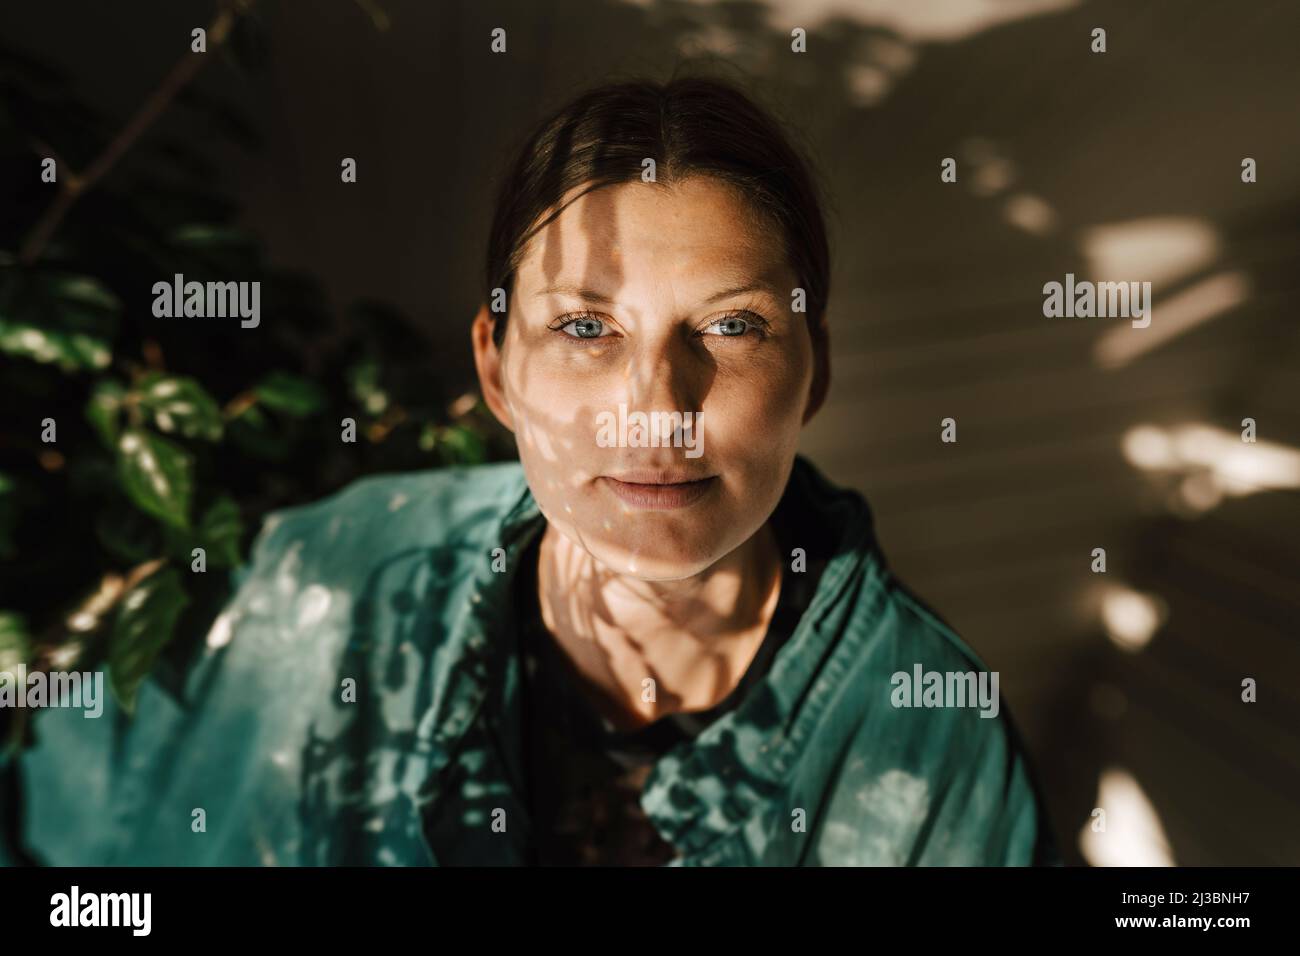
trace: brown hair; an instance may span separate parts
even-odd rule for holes
[[[516,270],[528,240],[564,210],[559,204],[570,190],[585,186],[576,196],[606,185],[641,180],[643,159],[654,158],[657,182],[664,183],[693,174],[707,174],[734,185],[782,231],[788,261],[805,291],[809,328],[817,342],[829,291],[829,247],[819,196],[808,165],[788,139],[778,122],[740,89],[717,79],[690,77],[661,83],[645,80],[612,83],[585,92],[545,119],[525,142],[500,186],[488,241],[486,271],[486,302],[497,288],[505,289],[508,303]],[[493,340],[501,347],[509,313],[494,313]]]

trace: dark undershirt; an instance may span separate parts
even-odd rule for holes
[[[585,699],[578,687],[578,673],[541,620],[536,580],[541,533],[523,554],[517,583],[523,682],[524,732],[533,838],[529,853],[531,865],[663,865],[679,853],[662,839],[641,810],[640,797],[647,776],[659,758],[679,744],[691,740],[721,716],[740,705],[749,690],[767,673],[778,650],[794,631],[815,590],[826,557],[791,515],[783,500],[771,519],[782,559],[783,578],[777,605],[763,641],[739,683],[720,703],[705,711],[668,714],[636,730],[619,731]],[[804,548],[808,556],[807,570],[798,574],[789,569],[789,557],[796,546]]]

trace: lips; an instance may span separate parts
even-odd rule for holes
[[[680,472],[646,470],[622,473],[618,477],[602,476],[598,481],[606,486],[624,503],[634,508],[649,510],[672,510],[686,507],[699,501],[712,492],[718,482],[717,476],[691,478]]]

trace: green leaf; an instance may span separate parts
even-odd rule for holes
[[[189,600],[182,586],[179,572],[173,568],[166,568],[148,577],[125,596],[119,609],[108,644],[108,658],[111,688],[117,700],[128,713],[133,712],[139,687],[153,668],[159,654],[172,637],[176,623]]]
[[[31,654],[32,644],[23,616],[13,612],[5,611],[0,613],[0,671],[13,671],[18,665],[29,663]]]
[[[233,275],[248,275],[260,269],[258,245],[249,234],[235,227],[213,223],[201,222],[181,226],[170,233],[170,246],[176,271],[215,278]]]
[[[209,559],[217,562],[219,566],[235,566],[241,559],[240,542],[243,532],[243,524],[240,508],[233,498],[223,494],[204,513],[200,526],[200,534],[205,541]]]
[[[106,368],[111,360],[111,339],[116,332],[120,301],[104,286],[91,277],[59,274],[30,275],[7,268],[0,276],[0,351],[45,364],[53,364],[65,371],[92,370]]]
[[[120,496],[113,495],[110,503],[95,519],[94,528],[97,539],[107,552],[115,558],[127,564],[137,564],[159,556],[162,540],[157,523],[121,501]]]
[[[117,444],[119,479],[126,494],[140,509],[175,527],[188,528],[190,503],[193,489],[193,458],[187,451],[166,439],[139,428],[131,428],[123,432]]]
[[[246,247],[252,243],[248,234],[242,230],[231,226],[215,224],[189,224],[173,230],[171,237],[174,243],[198,247]]]
[[[149,414],[160,431],[167,433],[177,432],[186,438],[198,438],[214,441],[221,439],[222,421],[219,405],[201,384],[193,378],[151,372],[143,377],[137,387],[141,408]]]
[[[287,460],[292,452],[291,446],[277,430],[269,415],[258,405],[254,404],[247,407],[227,424],[227,432],[231,443],[248,455],[277,462]]]
[[[313,381],[285,372],[278,371],[270,374],[256,387],[255,392],[260,402],[269,408],[297,417],[303,417],[311,415],[323,408],[325,403],[325,394]]]
[[[207,566],[219,568],[237,566],[241,559],[240,543],[243,533],[243,523],[239,506],[229,495],[221,495],[204,513],[193,532],[189,533],[169,528],[166,533],[169,553],[188,564],[192,559],[193,548],[201,547],[205,550]]]
[[[95,387],[85,409],[85,415],[105,446],[111,449],[115,446],[120,432],[119,416],[126,393],[121,384],[112,380],[101,380]]]
[[[97,321],[104,316],[115,316],[121,312],[121,302],[107,287],[94,278],[76,275],[52,275],[45,278],[45,285],[51,295],[63,308],[65,315],[72,316],[81,321]]]
[[[0,350],[11,355],[29,359],[45,364],[53,364],[68,372],[106,368],[111,361],[111,351],[107,340],[80,332],[68,332],[44,328],[28,323],[0,317]]]
[[[380,364],[372,357],[368,356],[350,367],[346,373],[352,395],[357,402],[361,404],[367,413],[378,417],[387,408],[390,400],[388,393],[380,385]]]
[[[439,448],[448,464],[478,464],[486,461],[486,446],[482,437],[469,427],[461,425],[447,427],[440,436]]]
[[[437,425],[432,422],[426,422],[422,427],[417,440],[417,446],[421,451],[428,452],[433,451],[437,443],[439,435],[439,429]]]

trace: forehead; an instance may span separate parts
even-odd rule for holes
[[[517,273],[520,288],[535,289],[557,284],[614,285],[666,282],[716,291],[711,287],[735,281],[766,283],[778,287],[791,281],[781,233],[734,186],[713,178],[696,176],[668,184],[629,182],[600,188],[575,198],[556,219],[530,239]]]

